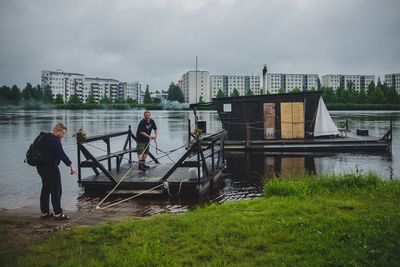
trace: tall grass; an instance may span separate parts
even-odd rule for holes
[[[263,191],[265,196],[288,196],[309,197],[317,194],[321,195],[329,193],[335,193],[344,192],[349,193],[364,189],[371,190],[377,187],[380,183],[381,179],[374,172],[369,172],[365,175],[355,172],[355,173],[323,175],[307,174],[301,179],[285,179],[285,181],[279,178],[274,179],[266,183]]]

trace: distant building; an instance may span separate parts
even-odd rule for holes
[[[354,88],[358,93],[361,89],[367,91],[368,87],[371,83],[371,82],[375,82],[375,75],[350,75],[334,74],[330,74],[328,75],[323,75],[321,81],[322,86],[325,87],[331,87],[336,91],[338,87],[341,87],[347,90],[350,83],[354,84]]]
[[[256,95],[260,95],[260,76],[253,76],[231,75],[210,75],[210,85],[211,97],[214,98],[217,96],[219,90],[221,90],[226,96],[230,96],[235,89],[240,93],[238,94],[242,96],[246,95],[249,89]]]
[[[113,102],[118,99],[126,99],[129,97],[141,103],[143,102],[143,94],[141,90],[141,84],[137,82],[120,82],[116,79],[98,78],[99,77],[93,78],[87,77],[83,74],[77,73],[68,73],[60,70],[54,71],[49,71],[43,70],[41,77],[41,85],[43,88],[48,86],[51,90],[54,98],[58,95],[62,96],[64,102],[68,101],[72,95],[77,95],[84,103],[90,95],[94,96],[96,103],[104,96],[108,97]]]
[[[180,89],[183,90],[183,80],[182,79],[178,81],[177,84]]]
[[[189,71],[184,74],[182,78],[183,82],[183,89],[182,87],[185,103],[197,103],[202,96],[203,101],[207,102],[211,101],[210,88],[210,79],[208,71]]]
[[[83,90],[83,82],[85,78],[83,74],[75,73],[69,73],[63,72],[60,70],[55,71],[42,71],[41,80],[41,88],[49,87],[51,89],[54,99],[57,95],[61,95],[64,101],[68,101],[71,95],[77,94],[81,99],[84,93]]]
[[[135,100],[139,103],[143,103],[143,95],[142,88],[141,84],[137,81],[135,82],[120,82],[119,85],[119,98],[122,99],[126,100],[130,99]]]
[[[281,88],[286,92],[290,92],[297,87],[301,91],[305,92],[313,89],[316,90],[318,89],[318,74],[296,74],[274,73],[267,73],[266,76],[267,84],[266,89],[268,93],[274,94],[278,93]]]
[[[399,95],[400,93],[400,73],[395,73],[391,74],[386,74],[385,77],[385,82],[387,86],[392,87],[396,90]]]
[[[151,97],[155,103],[159,103],[162,102],[162,101],[167,99],[168,95],[168,91],[160,91],[162,92],[157,91],[155,92],[151,92],[150,95]]]
[[[102,98],[105,96],[114,102],[116,99],[117,101],[118,94],[119,82],[118,80],[102,78],[95,77],[97,78],[85,78],[84,83],[84,90],[83,101],[87,101],[86,100],[89,95],[93,95],[95,99],[97,102]]]

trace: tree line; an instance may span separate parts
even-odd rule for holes
[[[105,95],[103,96],[97,101],[93,95],[89,95],[84,103],[77,95],[72,95],[65,103],[62,95],[59,94],[54,97],[49,86],[42,87],[38,84],[35,88],[31,83],[27,83],[25,87],[22,90],[15,85],[11,87],[4,85],[0,87],[0,104],[7,105],[16,105],[34,103],[54,104],[57,105],[67,104],[76,106],[79,105],[88,105],[92,106],[99,105],[124,104],[137,105],[139,101],[128,98],[127,100],[121,99],[117,99],[113,101]],[[169,86],[167,99],[170,101],[177,101],[183,104],[184,98],[182,91],[178,85],[172,82]],[[144,104],[156,104],[160,103],[161,99],[152,99],[150,95],[149,86],[147,84],[144,96]]]
[[[353,82],[349,82],[347,85],[348,89],[347,90],[342,87],[338,87],[336,91],[329,87],[321,87],[323,100],[328,104],[400,104],[400,97],[398,93],[394,87],[390,87],[383,83],[382,84],[378,78],[378,83],[371,82],[368,86],[367,91],[363,88],[356,92],[355,86]]]
[[[48,87],[43,88],[39,85],[33,87],[31,83],[27,83],[25,87],[22,90],[15,85],[14,84],[11,88],[5,85],[0,87],[0,103],[3,104],[17,105],[25,102],[36,101],[46,103],[53,103],[53,96],[50,88]]]

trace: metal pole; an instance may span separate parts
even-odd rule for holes
[[[196,67],[195,74],[196,72],[195,81],[195,92],[196,90],[195,94],[196,98],[195,101],[196,104],[198,100],[197,95],[197,79],[198,63],[198,58],[196,55]]]
[[[132,159],[131,146],[131,137],[132,133],[131,129],[131,125],[130,124],[128,129],[129,131],[128,136],[129,142],[128,140],[129,148],[129,161],[130,165],[132,163]]]

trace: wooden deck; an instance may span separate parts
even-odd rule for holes
[[[225,150],[260,150],[270,152],[318,152],[322,151],[327,152],[327,151],[338,152],[356,152],[360,151],[381,152],[389,151],[390,146],[390,142],[384,141],[376,137],[368,136],[359,136],[349,132],[347,132],[347,137],[322,138],[308,139],[275,140],[256,140],[247,142],[245,141],[225,140]]]
[[[151,194],[166,194],[170,193],[176,195],[180,190],[180,194],[200,194],[210,186],[210,182],[217,180],[222,173],[222,169],[207,177],[201,177],[200,181],[197,180],[197,168],[179,167],[167,180],[168,189],[163,187],[146,193]],[[160,185],[162,177],[173,167],[174,163],[147,164],[151,168],[145,172],[138,170],[138,166],[137,163],[132,165],[133,169],[129,172],[117,188],[115,192],[117,194],[132,194],[142,192],[158,185]],[[106,193],[107,192],[114,188],[115,184],[105,175],[101,173],[98,175],[94,175],[83,178],[82,177],[81,184],[85,189],[85,193],[92,194]],[[131,166],[130,164],[122,164],[119,171],[113,168],[111,174],[119,181],[127,173]],[[195,173],[190,174],[189,169],[196,170]],[[211,162],[208,160],[209,166],[211,166]],[[210,175],[211,173],[211,168],[209,167]]]
[[[140,193],[153,193],[148,190],[156,187],[155,193],[182,194],[201,194],[209,187],[212,182],[220,177],[225,166],[225,162],[223,145],[226,135],[225,130],[214,134],[203,136],[193,136],[195,139],[186,149],[181,157],[174,163],[160,163],[151,152],[148,155],[155,163],[151,165],[149,170],[143,171],[138,170],[138,166],[137,162],[132,164],[132,153],[136,152],[136,148],[134,148],[132,142],[137,140],[132,131],[130,125],[127,131],[113,133],[85,138],[77,138],[78,162],[78,182],[84,188],[86,193],[92,194],[103,194],[112,190],[117,189],[115,192],[134,193],[141,191]],[[103,140],[107,145],[107,150],[104,150],[105,154],[98,156],[93,155],[87,146],[91,142]],[[115,152],[111,149],[111,138],[126,136],[126,139],[122,149]],[[82,168],[91,168],[94,174],[87,177],[82,177]],[[203,142],[208,142],[207,147],[202,147]],[[122,160],[127,160],[127,163],[122,164]],[[115,165],[112,164],[112,159],[115,159]]]

